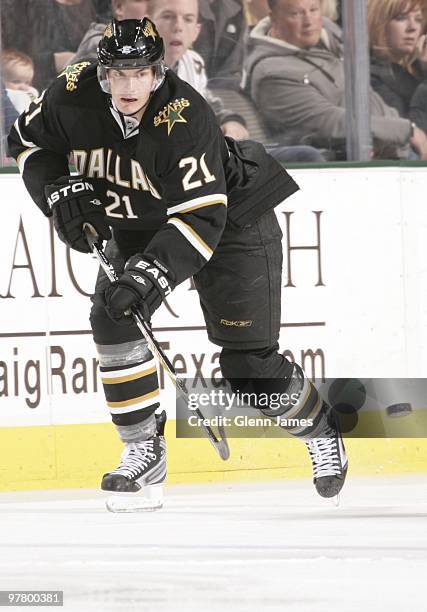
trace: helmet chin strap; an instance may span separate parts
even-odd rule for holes
[[[150,96],[145,104],[142,106],[136,111],[132,113],[123,113],[120,111],[118,111],[119,113],[125,117],[133,117],[143,110],[147,107],[151,97],[151,93]]]

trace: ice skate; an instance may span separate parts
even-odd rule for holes
[[[113,493],[106,501],[106,508],[112,512],[122,512],[153,511],[162,508],[163,502],[163,483],[166,477],[166,442],[164,436],[164,429],[166,421],[166,414],[164,410],[160,415],[156,415],[157,433],[146,440],[127,443],[121,457],[120,465],[114,470],[104,475],[101,484],[101,490]]]
[[[309,452],[313,469],[313,481],[316,489],[320,496],[327,498],[337,497],[344,484],[348,466],[348,462],[338,421],[333,412],[329,411],[326,424],[317,437],[304,440]]]

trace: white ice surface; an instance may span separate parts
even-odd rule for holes
[[[64,590],[64,609],[81,612],[96,610],[120,612],[143,611],[153,612],[270,611],[276,610],[322,612],[427,610],[427,475],[422,477],[349,479],[338,508],[316,496],[310,482],[277,481],[273,483],[182,486],[168,487],[165,508],[157,513],[111,514],[104,510],[102,493],[94,491],[31,492],[0,494],[0,590]],[[20,607],[25,610],[41,609]]]

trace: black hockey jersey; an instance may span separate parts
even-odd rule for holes
[[[109,96],[102,92],[97,79],[96,67],[83,62],[68,67],[16,122],[9,136],[9,151],[17,161],[28,192],[46,215],[49,211],[44,195],[44,186],[69,173],[68,162],[71,155],[79,174],[92,178],[112,227],[135,230],[157,230],[144,252],[147,257],[161,261],[177,285],[194,274],[206,264],[218,244],[228,216],[239,228],[249,224],[297,190],[297,185],[280,165],[263,151],[262,146],[251,142],[238,143],[224,138],[209,105],[192,87],[168,70],[164,83],[153,95],[140,123],[115,111]]]

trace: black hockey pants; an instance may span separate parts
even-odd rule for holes
[[[239,387],[245,381],[260,378],[274,378],[283,380],[283,392],[288,386],[287,380],[292,371],[292,365],[277,351],[280,326],[282,253],[281,239],[282,235],[274,211],[270,211],[249,227],[239,230],[227,224],[220,242],[211,259],[194,277],[206,323],[209,340],[222,347],[220,363],[223,376],[233,384],[233,379],[239,379]],[[110,282],[101,270],[97,280],[90,318],[95,342],[102,345],[112,345],[138,340],[141,336],[137,326],[120,326],[113,323],[104,310],[103,292]],[[125,262],[132,254],[143,251],[153,233],[131,232],[117,229],[114,233],[115,238],[107,246],[107,253],[117,272],[121,273]]]

